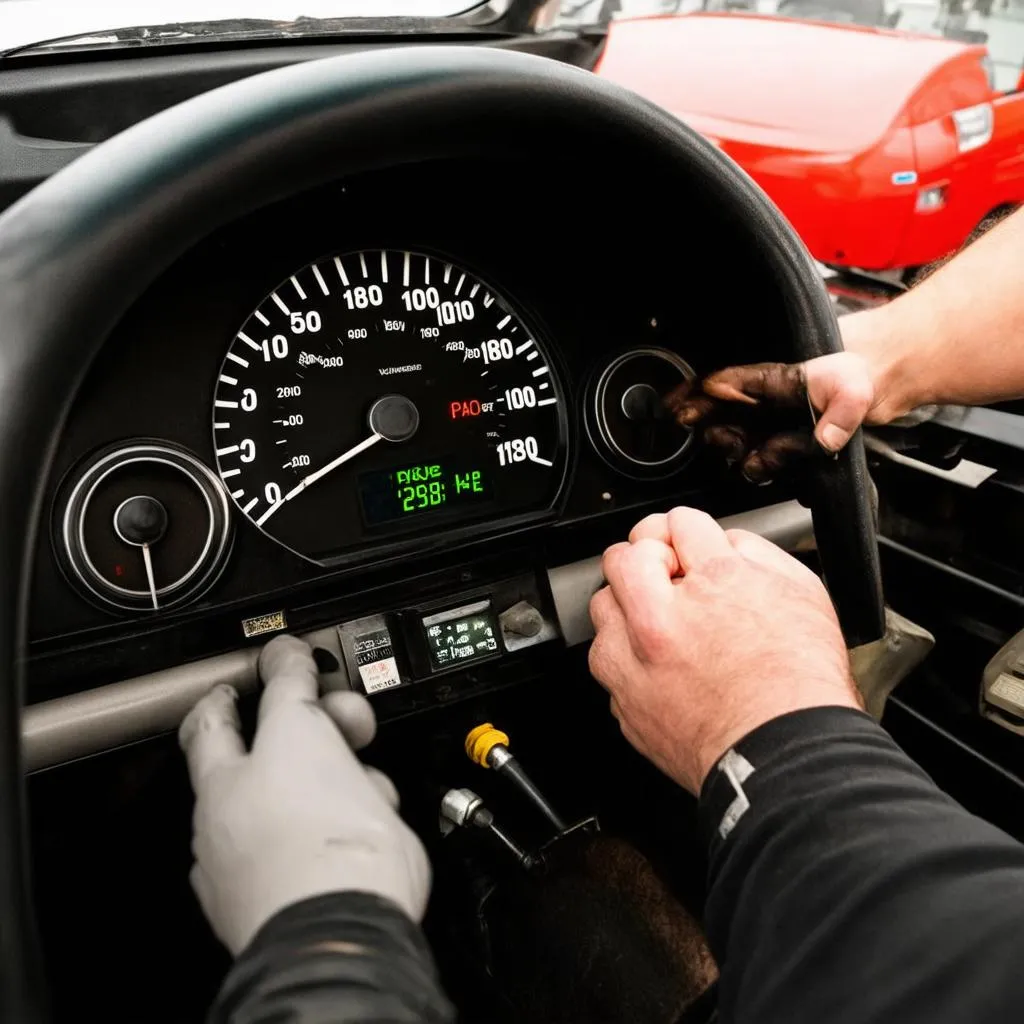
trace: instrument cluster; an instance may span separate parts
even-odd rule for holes
[[[307,561],[329,568],[355,561],[389,543],[455,530],[464,538],[548,516],[556,509],[570,469],[571,396],[553,344],[529,313],[505,297],[501,290],[446,256],[385,248],[333,254],[296,269],[257,305],[225,342],[209,413],[214,465],[171,440],[140,438],[106,447],[82,460],[66,481],[55,510],[55,541],[59,562],[84,597],[119,612],[146,612],[180,606],[198,598],[215,579],[229,554],[233,529],[240,521]],[[582,438],[616,474],[632,479],[664,479],[683,469],[692,438],[667,415],[662,398],[694,373],[677,352],[642,345],[601,360],[585,390]]]
[[[113,331],[69,418],[55,465],[48,543],[38,551],[32,635],[63,647],[67,637],[96,629],[96,641],[164,623],[219,623],[214,640],[195,646],[198,653],[223,642],[240,621],[334,595],[352,593],[483,558],[556,565],[601,550],[644,514],[687,499],[733,511],[717,465],[663,407],[667,392],[735,357],[755,318],[765,340],[781,325],[773,283],[752,275],[750,304],[723,302],[730,283],[714,275],[693,278],[716,313],[714,347],[699,336],[673,260],[654,257],[652,247],[602,248],[615,225],[579,221],[572,236],[530,219],[455,217],[468,174],[507,190],[519,184],[517,167],[438,166],[380,172],[291,199],[230,226],[187,253],[157,279]],[[656,230],[656,218],[630,220],[615,237]],[[175,633],[174,645],[192,644],[192,635]]]

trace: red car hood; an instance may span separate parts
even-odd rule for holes
[[[613,21],[597,73],[652,100],[702,133],[725,142],[736,141],[776,148],[820,152],[857,152],[880,140],[920,84],[943,63],[972,49],[982,56],[986,48],[885,30],[744,14],[695,14]]]

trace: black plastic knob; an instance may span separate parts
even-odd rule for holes
[[[635,383],[626,389],[622,396],[621,405],[626,419],[634,422],[662,420],[668,418],[668,413],[658,393],[649,383]]]
[[[420,420],[418,409],[410,399],[401,395],[386,395],[377,400],[372,407],[369,414],[369,427],[384,439],[391,442],[399,442],[407,440],[416,433]]]
[[[152,545],[158,542],[165,534],[168,524],[168,515],[165,507],[158,499],[145,495],[139,495],[128,499],[120,504],[114,514],[114,528],[120,538],[127,543],[135,546]]]

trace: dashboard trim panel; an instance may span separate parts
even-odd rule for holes
[[[239,693],[255,692],[259,683],[257,666],[260,647],[251,647],[28,706],[22,713],[22,744],[25,772],[34,772],[173,731],[197,700],[218,684],[232,685]],[[598,556],[547,570],[563,637],[569,646],[587,641],[593,634],[588,612],[590,597],[603,583]],[[789,550],[806,549],[813,539],[810,511],[793,500],[723,518],[719,522],[725,529],[740,528],[755,532]],[[310,637],[321,647],[336,630],[324,628]],[[329,687],[348,686],[339,676],[324,680]]]

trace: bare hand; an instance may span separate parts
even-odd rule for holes
[[[684,384],[665,397],[666,404],[680,424],[688,427],[705,421],[704,440],[722,450],[728,460],[738,463],[743,474],[753,482],[769,481],[797,459],[811,455],[817,447],[833,454],[845,446],[862,422],[885,422],[865,358],[848,351],[797,364],[764,363],[732,367],[713,373],[702,381]],[[778,411],[788,409],[806,413],[807,429],[802,431],[778,426]],[[812,436],[808,400],[820,416]],[[744,407],[760,407],[760,415],[744,415]]]
[[[628,541],[607,549],[602,566],[608,583],[590,602],[596,634],[590,653],[590,670],[611,694],[611,708],[629,742],[669,776],[695,794],[709,771],[730,747],[755,728],[789,711],[825,705],[860,707],[839,625],[825,588],[814,573],[762,537],[740,530],[723,531],[711,517],[692,508],[677,508],[665,515],[650,516],[635,527]]]

